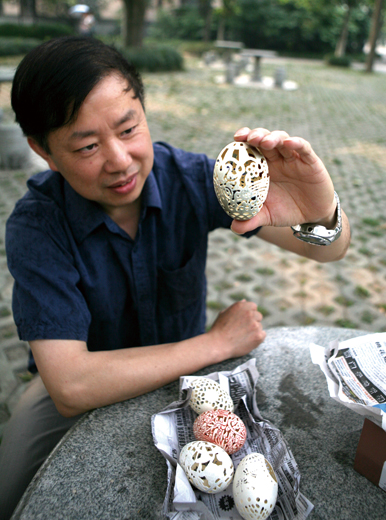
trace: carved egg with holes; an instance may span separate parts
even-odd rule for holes
[[[192,391],[189,403],[190,407],[197,413],[200,414],[209,410],[222,409],[233,412],[234,408],[233,402],[228,392],[225,391],[217,382],[205,377],[201,377],[193,380],[190,384]]]
[[[267,161],[257,148],[243,142],[232,142],[223,149],[218,156],[214,167],[213,178],[214,187],[217,198],[224,211],[232,218],[238,220],[249,220],[260,211],[267,197],[269,186],[269,174]]]
[[[223,491],[227,488],[232,481],[234,473],[234,466],[231,458],[222,448],[212,443],[201,441],[194,441],[185,445],[182,449],[180,453],[179,461],[190,483],[200,490],[211,494]]]
[[[242,459],[236,469],[233,482],[233,493],[236,507],[240,515],[246,520],[265,520],[272,512],[277,500],[278,488],[277,478],[270,463],[265,458],[261,453],[251,453]]]
[[[238,451],[244,445],[247,434],[246,428],[242,420],[235,414],[227,410],[218,409],[216,410],[210,410],[199,415],[196,419],[193,425],[193,432],[196,439],[199,440],[211,442],[221,447],[230,455]]]

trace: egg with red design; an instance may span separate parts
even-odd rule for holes
[[[228,410],[220,409],[207,411],[199,415],[196,419],[193,426],[193,432],[197,440],[205,441],[213,443],[224,449],[228,454],[232,454],[236,452],[244,445],[247,435],[246,427],[240,417]]]

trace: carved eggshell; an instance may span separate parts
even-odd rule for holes
[[[222,409],[233,412],[234,408],[234,405],[229,393],[224,390],[217,382],[205,377],[201,377],[193,380],[190,384],[192,391],[189,403],[190,407],[197,413],[200,414],[209,410]]]
[[[216,493],[225,490],[232,481],[234,473],[234,466],[231,458],[222,448],[212,443],[201,441],[194,441],[185,445],[182,449],[180,453],[179,461],[190,483],[200,490],[209,493]]]
[[[235,472],[233,483],[233,494],[236,507],[240,515],[246,520],[265,520],[272,512],[277,500],[278,489],[278,485],[276,476],[271,465],[263,455],[259,453],[250,453],[241,460]]]
[[[253,147],[246,143],[242,142],[232,142],[223,149],[218,156],[214,167],[213,178],[214,187],[217,198],[224,211],[231,217],[237,220],[249,220],[260,211],[267,197],[270,180],[267,161],[257,148]]]
[[[199,415],[196,419],[193,425],[193,432],[197,440],[199,440],[211,442],[221,447],[230,455],[238,451],[244,445],[247,435],[246,427],[241,419],[235,414],[227,410],[219,409],[215,410],[210,410]]]

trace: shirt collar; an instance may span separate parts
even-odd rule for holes
[[[161,196],[158,184],[155,176],[153,170],[152,170],[149,175],[145,183],[142,194],[142,207],[144,208],[151,207],[158,208],[162,211],[162,203]]]
[[[111,231],[116,226],[118,233],[120,229],[104,211],[98,203],[86,199],[80,195],[64,180],[65,201],[66,213],[68,219],[76,240],[80,243],[93,231],[102,224],[106,224]],[[152,169],[145,183],[142,193],[142,202],[141,219],[145,217],[147,208],[153,207],[162,210],[162,204],[161,197],[157,181]]]

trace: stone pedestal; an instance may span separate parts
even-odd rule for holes
[[[275,69],[275,86],[278,88],[283,88],[284,83],[286,78],[286,70],[282,67]]]
[[[30,149],[26,138],[25,138],[19,125],[15,124],[0,123],[0,168],[3,170],[11,170],[22,169],[28,164],[30,156]]]

